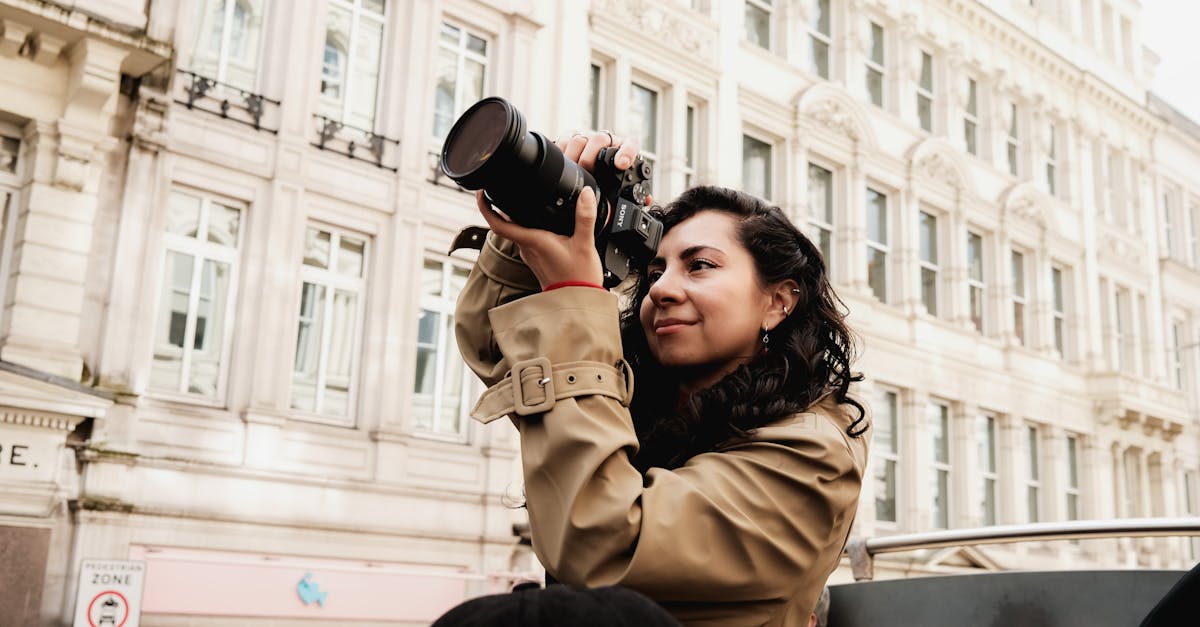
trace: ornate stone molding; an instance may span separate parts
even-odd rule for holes
[[[0,411],[0,423],[62,431],[68,432],[73,430],[78,419],[74,420],[50,414],[32,413],[9,410]]]
[[[1007,204],[1005,211],[1006,217],[1013,218],[1035,224],[1039,229],[1043,230],[1047,228],[1047,222],[1045,216],[1036,199],[1032,194],[1026,193],[1018,196]]]
[[[829,99],[825,99],[810,105],[803,114],[829,129],[844,135],[853,141],[857,141],[861,139],[859,131],[850,114],[836,101]]]
[[[689,20],[683,19],[671,9],[651,0],[594,0],[589,12],[589,19],[594,21],[599,17],[620,22],[621,30],[637,32],[641,38],[658,42],[682,53],[697,57],[707,62],[714,59],[715,33],[707,33]]]
[[[964,184],[958,171],[948,159],[940,152],[935,151],[925,155],[916,162],[914,169],[914,175],[919,175],[924,180],[946,186],[958,192],[963,192]]]

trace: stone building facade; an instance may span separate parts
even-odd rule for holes
[[[74,614],[80,561],[95,558],[144,560],[143,625],[426,624],[446,606],[538,572],[516,529],[523,520],[515,438],[503,420],[484,428],[465,417],[479,389],[458,360],[451,333],[453,302],[471,258],[445,254],[455,232],[477,220],[470,197],[436,172],[436,151],[454,118],[482,95],[504,95],[549,136],[591,127],[637,136],[656,169],[654,196],[664,199],[701,182],[741,187],[776,202],[821,245],[862,346],[863,391],[874,408],[873,455],[855,533],[869,535],[1032,521],[1198,514],[1200,487],[1200,129],[1147,90],[1156,60],[1142,45],[1135,0],[662,0],[311,0],[300,4],[255,0],[0,1],[0,282],[0,552],[16,567],[0,575],[0,587],[28,593],[0,607],[30,624],[65,625]],[[944,550],[880,558],[876,577],[1012,568],[1179,567],[1195,562],[1197,545],[1172,538]],[[325,590],[322,604],[297,591]]]

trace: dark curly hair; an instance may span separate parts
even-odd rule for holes
[[[806,409],[830,393],[839,404],[853,405],[858,415],[845,431],[856,438],[866,431],[864,406],[847,395],[850,384],[864,378],[850,369],[856,352],[851,332],[845,324],[845,306],[832,289],[821,253],[791,222],[779,208],[749,194],[722,187],[706,186],[689,189],[664,208],[651,210],[664,222],[664,233],[697,213],[711,209],[737,218],[739,239],[754,259],[759,280],[764,286],[792,278],[800,288],[796,309],[771,331],[770,352],[758,355],[710,387],[680,400],[679,381],[652,356],[638,314],[651,285],[639,274],[628,289],[628,304],[620,316],[624,354],[638,377],[631,409],[641,446],[633,462],[643,472],[652,467],[676,468],[695,455],[733,445],[750,435],[754,429]]]

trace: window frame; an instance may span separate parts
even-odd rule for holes
[[[1055,262],[1050,265],[1051,309],[1051,330],[1054,347],[1062,360],[1069,360],[1071,356],[1071,350],[1067,325],[1068,313],[1070,271],[1069,267]]]
[[[228,69],[231,59],[230,50],[234,20],[239,0],[232,0],[226,3],[221,20],[221,40],[215,57],[216,75],[206,77],[214,79],[219,83],[229,84],[233,89],[242,89],[256,93],[260,92],[262,80],[263,54],[267,48],[266,43],[271,2],[264,0],[258,2],[259,13],[255,49],[253,53],[254,64],[252,84],[246,87],[239,87],[229,82]],[[185,66],[191,71],[202,75],[196,67],[195,58],[200,38],[204,37],[203,29],[206,25],[205,19],[198,19],[193,31],[194,39],[192,49]],[[196,0],[195,9],[207,16],[213,2],[219,2],[224,0]],[[225,89],[223,85],[217,84],[216,89],[220,94]]]
[[[949,402],[931,398],[927,401],[925,412],[929,429],[931,449],[930,468],[933,472],[931,484],[936,490],[936,494],[932,494],[930,527],[934,529],[950,529],[956,520],[953,514],[953,472],[954,450],[953,426]],[[937,443],[936,433],[933,427],[934,421],[941,422],[942,440],[945,460],[938,459],[940,453]],[[943,497],[943,507],[939,509],[936,502],[938,493]],[[944,483],[945,489],[941,489]]]
[[[967,84],[967,90],[966,101],[963,107],[963,127],[964,149],[967,153],[978,158],[980,154],[979,130],[980,122],[978,109],[979,105],[979,95],[978,82],[974,77],[966,76]]]
[[[629,82],[628,124],[630,135],[637,138],[640,143],[640,156],[651,165],[656,175],[664,174],[662,166],[666,165],[662,158],[664,154],[669,153],[669,147],[664,144],[663,122],[664,114],[665,88],[658,85],[653,81],[645,80],[635,76]],[[651,127],[649,134],[641,136],[638,129],[634,129],[633,116],[635,97],[639,89],[652,95],[651,102],[653,110],[651,114]]]
[[[968,228],[966,232],[966,244],[963,249],[967,257],[966,261],[967,299],[967,317],[973,327],[981,334],[986,335],[989,328],[989,319],[987,303],[987,247],[986,238],[984,234]],[[978,263],[979,271],[976,277],[974,270],[975,266],[971,257],[971,247],[972,236],[978,239]],[[978,292],[978,321],[975,316],[974,297]]]
[[[808,209],[804,224],[807,236],[814,241],[815,246],[825,255],[825,261],[827,272],[833,267],[833,260],[836,244],[836,233],[835,222],[837,217],[838,189],[837,185],[838,169],[825,166],[824,162],[815,161],[810,157],[807,163],[806,171],[808,178]],[[818,218],[813,206],[813,191],[812,184],[814,168],[829,174],[827,193],[828,202],[823,216]],[[824,241],[823,236],[827,236],[828,247],[823,246]]]
[[[756,133],[744,126],[742,134],[742,188],[753,195],[757,190],[751,189],[746,177],[748,170],[747,150],[749,146],[747,139],[766,147],[767,160],[764,175],[763,199],[770,201],[775,196],[774,189],[776,177],[774,175],[776,142],[761,140],[762,135]]]
[[[979,504],[980,522],[984,525],[996,525],[998,518],[998,496],[999,476],[997,462],[997,432],[999,424],[999,416],[991,412],[984,411],[978,414],[976,420],[976,428],[980,486],[982,498]],[[987,455],[983,455],[986,449]]]
[[[873,19],[868,19],[868,46],[867,53],[864,60],[864,84],[868,103],[886,110],[888,102],[887,91],[887,66],[888,60],[887,31],[885,27]],[[874,100],[871,90],[872,76],[877,76],[879,87],[879,101]],[[880,60],[875,60],[876,43],[880,52]],[[876,39],[876,29],[880,38]]]
[[[199,405],[225,407],[228,402],[228,380],[231,367],[236,305],[240,282],[240,271],[242,248],[247,237],[249,204],[220,195],[179,184],[172,184],[167,193],[167,203],[173,194],[179,193],[200,199],[195,238],[170,232],[165,224],[160,232],[162,237],[159,258],[162,264],[157,283],[153,332],[146,390],[146,395]],[[203,282],[203,268],[208,260],[227,264],[230,276],[224,303],[222,336],[219,340],[221,352],[215,394],[208,395],[188,391],[195,340],[196,321]],[[164,304],[163,292],[167,287],[167,256],[172,253],[190,256],[193,260],[192,276],[189,282],[188,303],[185,321],[183,346],[179,347],[159,342]],[[218,202],[229,208],[236,208],[239,212],[237,242],[231,247],[208,241],[211,205]],[[176,347],[181,351],[179,366],[179,384],[174,390],[154,386],[155,357],[161,349],[174,351]]]
[[[918,127],[929,133],[934,133],[935,123],[934,117],[935,107],[936,80],[933,54],[925,49],[920,49],[921,60],[920,69],[915,87],[916,108]],[[922,106],[924,102],[926,115],[922,117]],[[928,77],[928,84],[925,83]]]
[[[1064,445],[1066,449],[1064,453],[1067,470],[1064,483],[1064,494],[1065,498],[1064,509],[1064,519],[1068,521],[1080,520],[1081,490],[1081,443],[1081,436],[1071,433],[1067,433],[1064,439]]]
[[[305,264],[302,255],[298,276],[301,292],[308,283],[323,287],[322,323],[318,339],[319,346],[317,376],[314,382],[313,410],[295,407],[294,395],[296,387],[295,358],[298,351],[301,314],[297,312],[296,335],[296,350],[293,354],[292,375],[289,379],[288,402],[290,411],[303,415],[308,420],[334,424],[338,426],[352,426],[356,423],[361,387],[363,341],[368,294],[367,289],[368,277],[371,270],[372,238],[368,235],[311,219],[304,224],[306,234],[309,229],[329,233],[330,251],[326,269]],[[337,291],[349,291],[356,295],[356,309],[350,335],[351,339],[350,371],[347,383],[347,413],[343,415],[323,411],[322,403],[329,376],[327,369],[333,332],[333,321],[334,296]],[[341,253],[341,241],[346,238],[362,242],[362,266],[356,279],[337,272],[338,257]]]
[[[743,40],[755,46],[768,51],[774,51],[776,39],[776,29],[774,7],[772,0],[745,0],[744,4],[743,25]],[[765,45],[750,38],[749,14],[752,10],[764,13],[766,17],[767,29],[767,41]]]
[[[1047,120],[1047,144],[1045,160],[1045,179],[1044,183],[1048,194],[1056,198],[1060,196],[1059,169],[1060,158],[1058,154],[1059,134],[1058,125],[1052,120]]]
[[[1029,294],[1031,285],[1029,267],[1026,261],[1027,253],[1023,250],[1015,247],[1010,250],[1010,264],[1012,287],[1010,291],[1011,312],[1013,327],[1013,334],[1021,346],[1029,347],[1033,339],[1029,322],[1030,315],[1029,300]]]
[[[474,378],[466,363],[456,349],[454,337],[450,334],[441,335],[447,321],[443,318],[436,330],[439,334],[436,340],[434,368],[434,382],[430,415],[431,424],[427,427],[417,424],[415,412],[409,412],[407,418],[408,427],[414,435],[428,439],[464,444],[468,441],[470,433],[469,408],[474,392]],[[425,270],[425,264],[431,261],[442,265],[438,296],[419,291],[416,299],[418,319],[414,343],[416,350],[411,353],[412,365],[411,378],[408,384],[410,407],[414,406],[418,393],[415,388],[417,381],[417,360],[420,347],[419,336],[419,320],[426,310],[433,311],[439,316],[454,317],[457,294],[447,295],[453,274],[452,267],[469,272],[471,266],[459,259],[425,249],[418,258],[416,284],[421,291],[421,275]],[[460,362],[462,384],[458,397],[458,411],[455,417],[455,432],[446,432],[438,429],[438,417],[441,406],[442,390],[444,379],[444,358],[449,353]]]
[[[480,98],[488,93],[492,70],[491,55],[495,47],[495,38],[493,34],[471,26],[464,22],[456,20],[445,14],[438,21],[439,26],[433,58],[435,77],[438,57],[443,50],[447,50],[454,54],[456,62],[454,92],[454,102],[446,129],[447,135],[453,126],[454,121],[466,111],[476,100],[464,101],[464,67],[468,60],[482,64],[482,84],[480,88]],[[434,91],[433,122],[430,128],[430,138],[439,148],[445,136],[437,136],[437,87],[435,79]],[[440,33],[446,27],[456,28],[459,32],[458,42],[453,46],[442,40]],[[472,52],[467,45],[470,36],[482,41],[484,45],[484,54]]]
[[[890,394],[892,401],[891,406],[891,450],[885,448],[882,442],[872,450],[871,461],[873,466],[871,476],[877,488],[880,475],[887,475],[890,461],[894,493],[892,497],[893,519],[880,519],[878,504],[880,500],[879,493],[875,494],[876,507],[874,521],[876,525],[888,527],[899,527],[901,523],[903,492],[900,488],[902,471],[902,445],[900,412],[901,412],[901,390],[888,386],[877,386],[875,391],[877,395],[876,400],[881,408],[886,405],[885,397]]]
[[[808,34],[809,52],[809,70],[813,75],[826,80],[831,80],[833,63],[833,37],[835,16],[833,14],[831,0],[813,0],[809,7],[810,17],[806,26]],[[825,51],[824,56],[825,61],[824,74],[817,64],[816,50],[819,46],[823,46]],[[821,31],[819,19],[822,15],[828,18],[828,32]],[[823,3],[825,7],[825,11],[818,10]]]
[[[868,181],[865,188],[864,199],[864,216],[868,216],[873,206],[871,202],[872,193],[883,199],[883,217],[881,224],[884,242],[872,240],[869,227],[865,229],[866,261],[867,272],[866,281],[871,294],[883,304],[888,304],[893,296],[890,287],[892,282],[891,255],[893,247],[890,240],[894,230],[891,225],[893,212],[890,206],[891,194],[878,190]],[[882,255],[883,261],[882,278],[883,292],[882,296],[877,292],[871,278],[871,261],[872,253]],[[864,220],[864,224],[869,224],[869,220]]]
[[[1022,449],[1025,459],[1025,470],[1024,483],[1026,495],[1026,522],[1035,523],[1043,520],[1043,480],[1041,475],[1042,461],[1042,431],[1040,425],[1030,422],[1026,422],[1024,432],[1025,437]]]
[[[1020,178],[1022,174],[1021,163],[1021,111],[1016,101],[1009,101],[1011,117],[1005,138],[1007,171],[1010,175]]]
[[[322,116],[322,105],[340,104],[340,111],[336,121],[344,125],[357,126],[351,122],[350,100],[349,96],[355,84],[353,78],[358,46],[356,44],[360,30],[360,22],[365,18],[381,25],[379,55],[371,123],[362,130],[374,131],[379,127],[384,91],[381,87],[388,71],[386,50],[389,26],[389,16],[386,2],[384,2],[384,13],[376,14],[372,11],[364,11],[362,7],[364,0],[327,0],[325,13],[326,41],[328,38],[331,10],[337,8],[350,11],[351,22],[345,54],[345,71],[342,77],[342,95],[339,103],[325,97],[323,89],[318,89],[316,112]]]
[[[939,226],[941,215],[925,208],[920,208],[918,216],[918,262],[920,277],[919,281],[921,296],[921,301],[925,314],[938,318],[942,317],[944,312],[941,306],[941,256],[940,249],[941,237]],[[924,241],[926,218],[932,221],[932,237],[930,250],[934,259],[927,259]],[[925,289],[932,283],[932,311],[930,311],[930,301]],[[932,275],[932,281],[926,281],[926,273]]]

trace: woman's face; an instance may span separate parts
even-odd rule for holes
[[[657,257],[648,264],[647,279],[652,282],[647,296],[641,303],[640,318],[651,352],[663,366],[679,370],[686,387],[694,390],[709,386],[753,357],[761,348],[761,331],[768,318],[773,302],[772,292],[761,285],[752,256],[738,238],[736,218],[724,212],[704,210],[676,225],[661,240]]]

